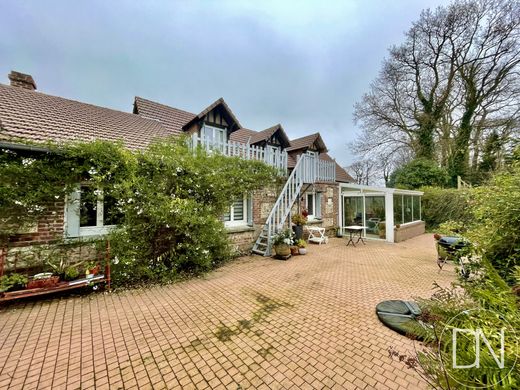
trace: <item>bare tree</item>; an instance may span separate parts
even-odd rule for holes
[[[452,45],[458,49],[456,58],[458,74],[463,86],[464,96],[460,121],[454,140],[454,149],[450,161],[450,169],[453,177],[467,174],[469,166],[470,142],[473,134],[473,145],[477,147],[474,152],[478,155],[480,135],[484,124],[489,122],[490,116],[494,113],[502,116],[512,109],[517,111],[520,100],[520,89],[518,85],[518,74],[520,62],[520,10],[519,3],[515,1],[480,1],[468,3],[471,7],[466,14],[468,28],[460,41],[452,40]]]
[[[520,56],[520,4],[518,0],[457,0],[448,6],[424,11],[406,34],[404,43],[390,48],[388,58],[384,60],[380,73],[360,102],[355,105],[354,120],[362,129],[362,135],[354,145],[354,151],[361,155],[366,154],[393,155],[404,151],[413,153],[414,157],[424,157],[437,160],[442,166],[449,167],[453,176],[467,174],[470,166],[474,169],[479,166],[485,141],[490,134],[496,131],[505,145],[518,127],[510,124],[519,122],[520,92],[519,80]]]

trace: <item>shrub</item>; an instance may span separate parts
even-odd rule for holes
[[[390,176],[388,184],[389,187],[393,187],[407,189],[417,189],[424,186],[433,186],[446,187],[449,181],[449,176],[446,170],[438,166],[434,161],[422,158],[418,158],[408,163],[394,171]]]
[[[116,257],[112,278],[116,284],[146,280],[169,280],[182,272],[195,273],[207,270],[232,256],[221,216],[236,198],[264,186],[275,185],[278,180],[278,172],[262,162],[226,157],[216,153],[208,153],[201,148],[193,150],[187,147],[185,140],[177,138],[152,144],[146,151],[136,153],[126,150],[121,144],[101,141],[60,145],[48,145],[49,151],[30,158],[21,153],[0,149],[0,243],[4,244],[23,225],[37,222],[53,202],[63,202],[65,196],[75,190],[79,182],[86,182],[117,200],[116,212],[123,217],[119,227],[112,235],[112,252]],[[60,261],[57,265],[62,274],[68,264]]]
[[[487,185],[474,189],[474,201],[473,212],[474,222],[467,235],[470,240],[478,244],[480,254],[488,260],[507,281],[511,281],[511,277],[514,267],[520,265],[520,163],[515,163],[509,171],[495,175]]]
[[[520,387],[520,370],[516,368],[509,371],[519,357],[518,339],[513,332],[520,330],[520,319],[517,299],[508,285],[500,277],[490,263],[484,261],[478,277],[468,280],[462,280],[453,288],[441,288],[437,286],[437,291],[431,299],[420,300],[423,314],[419,318],[430,326],[416,329],[431,348],[418,353],[417,359],[422,368],[422,376],[435,388],[447,389],[464,388],[494,388],[515,389]],[[502,344],[498,336],[504,326],[508,326],[505,330],[504,369],[500,369],[486,351],[486,346],[481,345],[481,366],[465,369],[453,368],[451,363],[453,354],[454,343],[451,329],[482,329],[491,344],[492,349],[498,353]],[[475,338],[458,336],[456,347],[457,364],[472,364],[475,360]]]
[[[191,151],[182,140],[157,142],[138,157],[137,167],[131,181],[122,186],[118,197],[124,220],[120,227],[112,236],[113,252],[117,259],[114,269],[116,283],[126,283],[138,280],[166,281],[176,277],[181,273],[196,273],[203,272],[230,258],[231,250],[221,218],[234,199],[265,185],[275,184],[277,177],[275,170],[261,162],[227,157],[214,153],[210,154],[201,149]]]
[[[465,228],[472,221],[471,202],[472,190],[468,189],[464,190],[446,189],[435,187],[426,187],[421,189],[424,193],[422,200],[422,217],[425,222],[428,229],[436,229],[443,223],[450,221],[454,221],[461,225]]]

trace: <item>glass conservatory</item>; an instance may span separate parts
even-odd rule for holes
[[[424,225],[421,212],[421,199],[423,192],[419,191],[405,190],[393,188],[385,188],[360,185],[349,183],[340,184],[339,199],[340,210],[338,223],[344,233],[348,226],[363,226],[363,238],[386,240],[390,242],[399,242],[417,235],[424,233]]]

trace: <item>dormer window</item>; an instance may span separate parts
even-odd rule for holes
[[[227,130],[224,128],[220,128],[204,124],[200,131],[200,135],[203,142],[207,142],[211,144],[219,143],[223,143],[227,142]]]

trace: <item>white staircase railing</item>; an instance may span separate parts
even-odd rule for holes
[[[271,148],[266,148],[259,146],[241,143],[234,141],[223,141],[194,134],[190,138],[191,147],[195,148],[198,145],[209,151],[215,151],[224,155],[232,157],[239,157],[248,160],[255,160],[262,161],[280,170],[283,174],[287,174],[287,163],[288,155],[287,151]]]
[[[309,172],[311,164],[315,164],[314,158],[304,154],[300,156],[295,167],[291,173],[271,211],[262,230],[253,247],[253,252],[259,254],[266,256],[270,256],[273,237],[282,230],[287,219],[295,202],[299,197],[302,188],[305,183],[313,183],[316,178],[316,174],[313,178]]]

